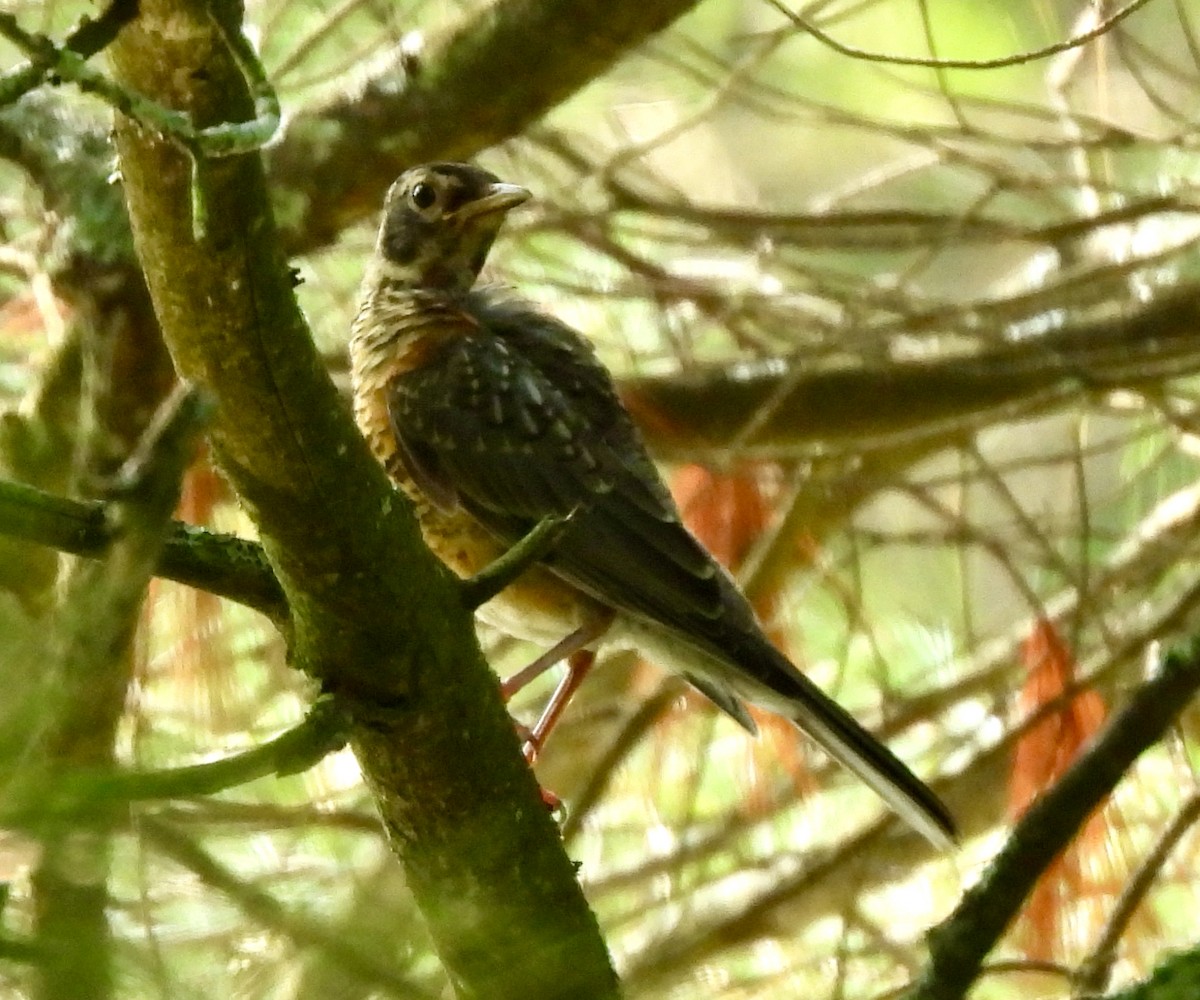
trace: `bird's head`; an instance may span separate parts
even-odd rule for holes
[[[378,277],[390,284],[460,293],[468,291],[477,277],[507,212],[530,198],[530,192],[521,186],[501,182],[494,174],[473,165],[456,163],[434,163],[412,168],[401,175],[388,191],[377,246]]]

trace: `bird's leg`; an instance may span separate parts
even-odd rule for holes
[[[524,733],[523,753],[528,764],[533,766],[550,732],[565,709],[571,698],[589,672],[595,660],[596,652],[586,649],[578,649],[567,657],[567,672],[559,683],[534,727]],[[548,788],[540,787],[541,799],[549,811],[557,814],[562,808],[562,800]]]
[[[567,662],[567,673],[559,683],[533,729],[523,733],[526,759],[532,764],[550,732],[565,708],[567,703],[590,669],[595,657],[586,647],[602,636],[611,624],[614,616],[612,612],[606,612],[581,625],[532,662],[503,681],[500,686],[505,702],[564,658]]]
[[[588,649],[578,649],[567,657],[567,670],[557,686],[538,720],[524,742],[523,751],[527,761],[531,764],[535,762],[549,734],[565,709],[570,699],[582,683],[594,664],[596,653]]]
[[[600,615],[577,628],[526,666],[502,681],[501,688],[503,697],[506,702],[521,690],[556,664],[599,638],[611,624],[613,615],[609,613]]]

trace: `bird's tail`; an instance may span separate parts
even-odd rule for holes
[[[910,826],[939,848],[949,848],[954,844],[956,833],[955,825],[947,808],[932,790],[889,750],[864,729],[839,706],[818,692],[822,702],[806,701],[793,705],[792,721],[822,747],[828,754],[850,770],[871,788]]]
[[[803,674],[785,656],[764,640],[753,658],[770,660],[755,671],[760,681],[765,681],[775,696],[766,706],[787,716],[833,758],[846,767],[884,799],[900,818],[936,846],[946,849],[954,844],[957,830],[949,811],[933,791],[885,746]]]

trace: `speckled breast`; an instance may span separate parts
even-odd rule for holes
[[[504,545],[460,508],[448,511],[436,507],[423,495],[406,471],[391,428],[386,399],[386,382],[395,369],[395,362],[374,364],[360,356],[354,358],[354,417],[374,453],[392,479],[413,502],[426,545],[459,577],[473,576],[504,553]],[[603,613],[599,604],[544,569],[535,566],[476,612],[481,620],[507,634],[546,646],[552,645],[579,626]]]

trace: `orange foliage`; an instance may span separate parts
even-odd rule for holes
[[[216,508],[230,497],[228,488],[215,469],[205,448],[196,458],[185,474],[176,515],[187,523],[201,526],[211,524]]]
[[[756,468],[750,465],[739,471],[718,473],[702,465],[690,464],[678,468],[672,477],[672,491],[686,523],[692,532],[726,568],[736,571],[769,523],[771,511],[763,492]]]
[[[1098,693],[1088,688],[1066,697],[1075,680],[1075,663],[1071,652],[1051,622],[1039,618],[1022,646],[1022,662],[1027,676],[1018,701],[1023,718],[1042,712],[1041,717],[1026,730],[1017,743],[1009,785],[1009,812],[1014,820],[1023,815],[1034,801],[1064,773],[1105,720],[1106,706]],[[1067,925],[1088,920],[1088,909],[1098,919],[1098,909],[1085,904],[1107,895],[1121,880],[1112,870],[1114,861],[1109,854],[1110,825],[1116,818],[1103,804],[1094,812],[1077,837],[1042,876],[1026,904],[1019,934],[1026,953],[1030,959],[1051,961],[1059,957],[1060,945],[1071,938]],[[1061,706],[1049,710],[1044,707],[1061,699]]]
[[[232,690],[233,676],[230,670],[220,598],[202,589],[164,584],[156,578],[149,591],[146,614],[161,614],[171,624],[168,630],[171,642],[163,660],[163,667],[171,672],[173,683],[184,685],[190,690],[189,699],[198,715],[208,725],[223,726],[228,705],[236,703]],[[229,489],[212,465],[209,455],[204,448],[185,472],[175,516],[190,525],[211,526],[217,508],[229,499]]]
[[[770,523],[773,515],[772,506],[764,492],[761,467],[750,463],[735,471],[718,472],[696,463],[677,468],[671,480],[672,491],[686,524],[711,553],[728,569],[734,572],[741,566]],[[779,716],[750,707],[759,728],[761,740],[747,743],[751,809],[763,812],[769,807],[760,761],[779,761],[797,783],[808,784],[808,776],[800,751],[801,743],[792,724]],[[787,649],[782,632],[771,624],[776,617],[779,595],[777,585],[759,587],[754,600],[755,610],[766,624],[769,637],[781,649]]]

